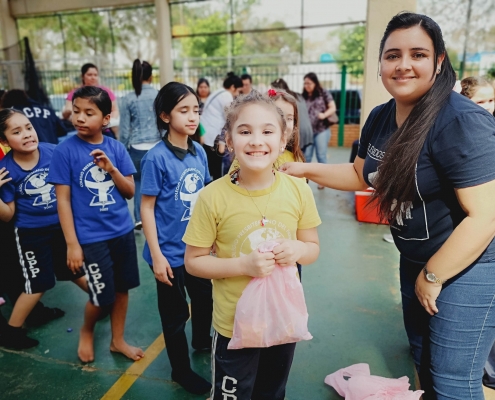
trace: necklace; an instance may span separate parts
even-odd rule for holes
[[[271,194],[273,190],[273,187],[271,189],[268,198],[267,202],[265,206],[265,208],[263,214],[260,209],[256,203],[251,195],[250,191],[246,188],[244,186],[244,189],[248,194],[255,206],[258,211],[261,215],[260,225],[263,226],[269,221],[266,217],[266,213],[270,200]],[[240,186],[240,180],[241,182],[240,175],[240,171],[239,169],[236,173],[235,180],[236,178],[235,184],[239,186]]]

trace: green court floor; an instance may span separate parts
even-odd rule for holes
[[[370,364],[372,374],[390,377],[408,376],[412,383],[414,379],[413,368],[403,327],[398,276],[398,253],[394,245],[382,240],[383,234],[389,232],[386,226],[358,223],[354,217],[354,195],[327,189],[320,191],[311,183],[323,224],[319,228],[321,247],[320,257],[315,264],[303,268],[303,284],[310,318],[308,324],[314,340],[298,344],[287,388],[287,400],[341,399],[338,395],[323,382],[326,375],[351,364],[364,362]],[[96,361],[88,366],[81,365],[77,357],[78,331],[81,325],[83,309],[87,296],[70,283],[60,283],[43,297],[45,305],[61,307],[67,315],[40,328],[31,330],[30,335],[40,340],[40,346],[21,353],[0,348],[0,399],[101,399],[106,395],[105,399],[204,399],[208,396],[191,396],[170,379],[170,368],[165,350],[154,345],[148,354],[152,359],[152,350],[158,349],[156,359],[146,368],[140,368],[124,357],[109,351],[110,327],[108,317],[97,325],[95,349]],[[161,333],[161,327],[156,304],[156,293],[153,276],[145,262],[140,258],[141,286],[131,292],[126,331],[127,341],[148,350]],[[191,352],[193,368],[205,377],[210,377],[210,356]],[[335,163],[348,161],[349,149],[329,149],[329,161]],[[135,235],[140,253],[144,240],[143,235]],[[7,315],[10,311],[9,306],[2,306],[0,311]],[[125,379],[120,378],[132,366]]]

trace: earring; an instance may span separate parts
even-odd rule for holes
[[[378,75],[381,76],[381,72],[380,71]]]
[[[437,70],[437,73],[440,73],[441,71],[441,69],[439,67]]]

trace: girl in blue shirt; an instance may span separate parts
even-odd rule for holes
[[[195,277],[187,273],[184,264],[185,243],[181,240],[192,214],[194,206],[200,190],[211,181],[205,152],[201,145],[191,139],[199,125],[199,106],[198,99],[192,88],[177,82],[170,82],[160,90],[154,104],[158,129],[166,132],[162,141],[151,149],[144,157],[142,163],[142,200],[141,213],[146,240],[143,256],[153,270],[156,280],[158,299],[158,306],[168,355],[172,369],[171,378],[192,394],[203,394],[211,390],[211,384],[192,370],[190,365],[189,350],[185,332],[185,325],[190,316],[186,293],[186,289],[191,301],[192,347],[197,350],[211,351],[212,285],[210,280]]]
[[[0,162],[0,220],[7,222],[14,218],[17,247],[25,281],[24,291],[17,300],[5,331],[0,338],[0,345],[17,349],[35,347],[40,342],[26,336],[26,332],[22,327],[27,317],[45,292],[55,286],[55,275],[58,280],[71,280],[87,292],[87,284],[83,273],[73,274],[67,267],[65,260],[65,252],[66,244],[59,224],[54,187],[46,181],[53,151],[56,146],[46,143],[38,143],[38,137],[32,125],[23,113],[10,109],[0,110],[0,142],[12,149]]]

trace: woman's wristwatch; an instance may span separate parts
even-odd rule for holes
[[[423,271],[425,275],[426,280],[432,283],[442,284],[442,285],[448,280],[442,280],[438,278],[437,278],[435,274],[431,272],[428,272],[426,265],[423,269]]]

